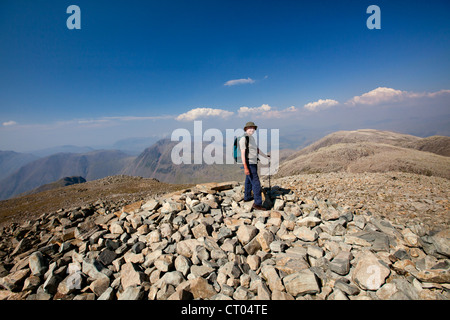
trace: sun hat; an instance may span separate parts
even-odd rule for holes
[[[247,122],[245,126],[244,127],[244,131],[246,131],[246,128],[249,127],[255,127],[255,131],[257,128],[257,127],[255,123],[253,122]]]

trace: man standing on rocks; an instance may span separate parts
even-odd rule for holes
[[[257,210],[267,210],[262,205],[261,186],[257,170],[258,153],[267,158],[271,157],[265,154],[258,148],[253,135],[257,129],[257,127],[254,122],[247,122],[244,128],[245,134],[239,141],[239,147],[241,151],[242,162],[244,165],[244,170],[246,175],[244,201],[252,201],[251,192],[253,190],[254,203],[253,208]]]

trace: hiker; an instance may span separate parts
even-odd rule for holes
[[[263,153],[257,146],[253,135],[257,128],[254,122],[247,122],[244,128],[245,134],[239,141],[239,147],[241,151],[242,162],[244,165],[244,170],[246,175],[245,186],[244,201],[250,201],[254,199],[253,209],[260,210],[267,211],[262,205],[261,186],[257,170],[258,153],[264,157],[269,158],[270,156]],[[253,191],[253,199],[251,196],[251,191]],[[248,147],[246,146],[247,142],[247,136],[248,138]]]

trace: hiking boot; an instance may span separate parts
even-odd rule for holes
[[[244,202],[248,202],[254,200],[254,198],[252,197],[248,199],[245,199],[244,197]]]
[[[267,209],[259,205],[254,205],[251,207],[255,210],[267,211]]]

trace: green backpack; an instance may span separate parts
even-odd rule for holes
[[[247,138],[246,139],[245,157],[247,164],[248,162],[248,152],[249,140],[249,136],[245,135],[239,137],[235,137],[234,141],[233,154],[233,156],[236,164],[237,163],[242,164],[241,159],[241,150],[239,144],[240,139],[243,137]]]

